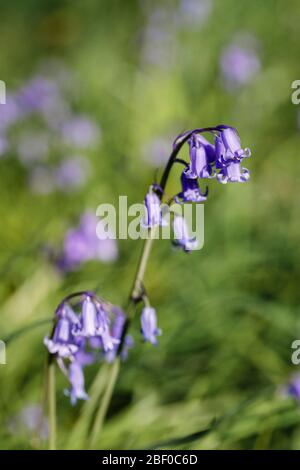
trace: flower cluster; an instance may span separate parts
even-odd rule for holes
[[[214,143],[209,142],[202,134],[202,130],[196,130],[179,136],[175,141],[175,145],[179,140],[187,135],[186,141],[189,143],[189,163],[182,160],[174,160],[184,165],[184,168],[181,174],[181,191],[173,197],[169,203],[173,201],[180,204],[193,202],[200,203],[206,201],[208,194],[208,187],[203,192],[199,186],[199,180],[210,179],[215,179],[222,184],[239,182],[243,183],[249,180],[249,171],[245,168],[241,166],[242,161],[251,156],[250,148],[243,148],[238,134],[235,128],[227,126],[218,126],[209,130],[214,135]],[[149,228],[161,225],[166,225],[161,208],[161,200],[164,194],[162,189],[157,184],[153,184],[150,188],[145,198],[145,208],[146,214],[144,226]],[[175,214],[173,220],[174,245],[179,247],[188,252],[196,248],[197,242],[194,238],[190,236],[186,220],[181,216]]]
[[[98,143],[101,133],[99,126],[87,115],[75,113],[70,105],[68,95],[72,93],[70,86],[73,78],[70,73],[60,64],[50,64],[47,71],[41,70],[16,91],[7,93],[5,105],[1,108],[0,123],[0,157],[10,153],[16,155],[21,165],[25,167],[28,172],[28,181],[30,189],[35,193],[46,194],[56,190],[67,192],[83,186],[91,173],[85,152]],[[53,155],[65,155],[60,161],[54,160]]]
[[[110,361],[114,358],[120,343],[120,339],[125,318],[123,312],[119,309],[108,304],[91,292],[82,292],[84,293],[73,294],[60,303],[55,314],[55,323],[52,334],[53,335],[44,337],[44,343],[50,354],[55,356],[60,367],[70,381],[71,386],[71,390],[66,392],[70,396],[72,405],[79,399],[85,400],[88,398],[85,388],[83,369],[86,365],[94,363],[99,358],[103,357]],[[125,357],[127,350],[131,345],[130,338],[127,338],[122,352]]]

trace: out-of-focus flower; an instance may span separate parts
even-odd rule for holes
[[[0,129],[1,133],[2,133],[7,130],[12,125],[20,118],[22,114],[22,109],[21,111],[20,107],[17,102],[15,95],[7,93],[6,98],[6,103],[2,105],[1,104],[0,121]]]
[[[178,246],[184,250],[184,251],[188,252],[196,248],[198,244],[197,240],[194,238],[190,237],[186,221],[185,221],[184,217],[183,217],[179,215],[174,215],[173,226],[174,236],[174,240],[173,245]]]
[[[287,386],[286,386],[282,389],[283,395],[295,398],[300,404],[300,376],[299,374],[295,374],[291,379]]]
[[[215,151],[213,145],[208,142],[204,137],[200,135],[194,134],[189,141],[190,149],[190,164],[189,169],[186,173],[187,176],[191,178],[213,178],[215,174],[212,168],[213,163],[215,160]]]
[[[125,320],[126,320],[124,312],[118,307],[114,306],[112,309],[113,317],[111,329],[111,336],[119,341],[121,340],[121,338],[125,324]],[[131,335],[126,335],[124,341],[123,347],[120,356],[122,360],[126,360],[128,355],[128,351],[133,345],[134,341]],[[107,362],[111,362],[115,359],[117,351],[119,346],[119,342],[114,345],[114,348],[110,350],[105,353],[105,358]]]
[[[116,240],[113,238],[99,239],[97,235],[99,224],[99,222],[101,226],[101,222],[92,212],[88,211],[81,216],[79,227],[69,230],[65,236],[63,253],[58,264],[61,269],[68,271],[76,269],[82,263],[92,260],[99,260],[103,262],[112,262],[116,260],[118,256],[118,249]]]
[[[170,152],[170,145],[168,139],[159,138],[151,141],[147,143],[144,147],[142,151],[143,159],[148,163],[154,167],[158,167],[163,165],[167,162]]]
[[[178,23],[181,25],[185,25],[189,27],[195,27],[199,28],[207,20],[210,15],[212,11],[213,5],[213,0],[181,0],[180,2],[178,14]]]
[[[101,339],[103,349],[105,352],[113,349],[115,344],[119,344],[119,340],[111,336],[109,327],[110,325],[110,318],[100,302],[94,301],[94,299],[87,295],[84,300],[82,306],[82,312],[78,324],[74,325],[72,332],[76,336],[87,338],[98,337]]]
[[[163,7],[152,8],[149,9],[146,28],[145,27],[143,38],[142,57],[142,61],[149,65],[164,68],[168,68],[172,63],[174,54],[173,53],[175,41],[176,10]]]
[[[157,318],[155,309],[149,306],[147,306],[143,308],[141,315],[141,331],[145,341],[149,341],[153,345],[157,344],[157,336],[161,335],[161,331],[157,326]]]
[[[208,187],[203,195],[201,192],[198,183],[197,179],[191,178],[188,177],[185,170],[184,170],[181,176],[182,192],[179,193],[175,198],[176,201],[179,202],[178,199],[184,202],[203,202],[207,199]]]
[[[254,43],[255,41],[251,38],[242,38],[239,40],[234,41],[223,50],[220,61],[221,74],[222,76],[224,86],[229,89],[234,89],[250,82],[257,75],[261,68],[261,63]]]
[[[18,91],[17,96],[17,101],[20,108],[24,114],[45,110],[54,101],[59,100],[59,90],[57,84],[52,80],[46,78],[42,76],[36,76]]]
[[[54,172],[54,176],[56,184],[59,189],[63,191],[69,191],[73,189],[84,185],[87,179],[89,168],[88,161],[81,157],[69,157],[71,158],[64,159],[56,168]]]
[[[91,119],[86,116],[75,116],[64,123],[61,130],[63,138],[67,144],[79,148],[85,148],[90,146],[96,143],[100,136],[100,129]]]
[[[44,343],[50,353],[58,356],[62,358],[69,357],[73,356],[78,350],[78,345],[72,331],[76,325],[79,321],[76,316],[68,305],[64,305],[57,311],[57,321],[55,325],[53,334],[50,339],[47,335],[44,339]]]
[[[22,433],[31,434],[37,434],[39,438],[43,441],[47,439],[48,435],[48,422],[46,417],[44,416],[43,411],[41,406],[36,404],[31,404],[26,406],[15,416],[10,419],[8,423],[8,428],[9,432],[13,435],[17,435]]]
[[[69,380],[71,385],[71,389],[69,393],[71,402],[72,405],[75,405],[78,399],[87,400],[88,396],[85,390],[85,385],[84,376],[81,364],[76,361],[72,361],[69,367]]]

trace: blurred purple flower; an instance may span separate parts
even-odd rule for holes
[[[73,328],[79,323],[79,319],[77,319],[76,315],[68,305],[64,305],[56,312],[57,320],[55,325],[53,334],[52,334],[51,338],[47,336],[44,339],[44,344],[47,348],[50,354],[54,354],[61,358],[72,357],[78,350],[78,344],[76,344],[76,339],[73,334]]]
[[[168,140],[163,138],[158,138],[152,140],[145,145],[142,150],[142,154],[144,161],[145,161],[154,167],[158,167],[163,165],[167,162],[171,150],[170,148],[170,144]]]
[[[251,38],[245,39],[241,38],[241,40],[237,40],[228,45],[223,51],[221,56],[220,63],[221,72],[225,87],[229,89],[234,89],[250,82],[261,69],[261,64],[254,42]]]
[[[59,262],[59,266],[64,270],[68,271],[76,269],[80,264],[90,260],[99,260],[103,262],[112,262],[116,260],[118,256],[118,250],[116,241],[114,238],[100,239],[97,236],[97,225],[102,223],[92,212],[88,211],[81,218],[79,227],[68,231],[65,237],[63,254]]]
[[[11,434],[17,435],[24,432],[25,433],[37,434],[41,440],[46,440],[48,436],[48,422],[46,417],[44,416],[43,411],[41,406],[36,404],[32,404],[26,406],[15,416],[9,421],[8,425],[8,429]]]
[[[295,374],[290,381],[287,386],[282,389],[283,393],[286,397],[287,396],[295,398],[300,404],[300,376],[299,374]]]
[[[12,125],[21,117],[22,113],[22,112],[19,105],[18,104],[15,96],[11,94],[7,94],[6,97],[6,103],[0,106],[0,132],[2,133],[7,130]]]
[[[82,157],[78,156],[79,157],[71,157],[63,160],[56,168],[54,172],[54,178],[57,186],[60,190],[65,191],[69,191],[73,189],[84,185],[87,179],[88,173],[89,168],[88,161]]]
[[[111,336],[117,340],[121,340],[121,338],[126,319],[125,314],[121,308],[114,306],[112,310],[113,316],[112,324],[111,329]],[[128,351],[133,345],[134,341],[131,335],[126,335],[123,347],[120,356],[122,360],[126,360],[128,355]],[[116,356],[117,351],[120,343],[116,343],[113,349],[109,351],[107,351],[105,355],[105,359],[109,362],[113,362]]]
[[[155,309],[149,306],[147,306],[143,308],[141,315],[141,331],[145,341],[149,341],[151,344],[156,345],[157,343],[157,336],[161,335],[161,331],[157,326],[157,318]]]
[[[26,114],[38,111],[44,111],[48,106],[52,106],[53,101],[58,101],[60,96],[59,95],[59,90],[57,84],[52,80],[46,78],[38,75],[33,78],[24,86],[19,90],[16,97],[19,106],[23,113]]]
[[[196,239],[190,237],[187,224],[183,216],[178,215],[174,215],[173,226],[174,235],[174,239],[173,244],[181,248],[186,252],[188,252],[196,248],[198,243]]]
[[[82,366],[78,361],[72,361],[69,367],[69,379],[71,386],[71,390],[65,393],[70,396],[71,404],[75,405],[78,399],[87,400],[88,396],[85,390],[85,384],[83,371]]]
[[[178,24],[185,25],[191,27],[195,27],[199,28],[205,22],[212,12],[213,2],[212,0],[181,0],[180,2],[178,14]]]
[[[90,146],[94,144],[98,139],[100,135],[100,128],[89,118],[85,116],[74,116],[69,120],[63,123],[61,132],[64,139],[67,144],[80,148],[85,148]]]

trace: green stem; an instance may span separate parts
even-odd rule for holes
[[[101,401],[101,404],[96,415],[96,416],[92,430],[91,434],[90,449],[94,448],[98,436],[101,431],[105,417],[107,413],[111,400],[113,392],[118,375],[120,367],[120,359],[121,358],[117,357],[111,366],[110,372],[105,392]]]
[[[48,365],[48,406],[49,428],[49,450],[56,450],[56,398],[55,375],[55,364],[52,360]]]

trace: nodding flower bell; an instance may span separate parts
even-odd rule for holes
[[[154,345],[158,344],[157,343],[157,336],[161,335],[161,331],[157,326],[157,318],[155,309],[149,306],[147,306],[143,308],[141,315],[141,331],[143,335],[145,341],[147,341]]]
[[[160,199],[157,194],[153,191],[153,187],[151,186],[145,198],[144,202],[146,213],[146,215],[143,221],[143,227],[148,228],[154,227],[160,225],[166,225],[166,222],[162,219],[161,203]]]
[[[222,165],[232,161],[236,162],[240,161],[244,158],[248,158],[251,156],[251,152],[249,148],[242,149],[240,139],[236,130],[230,127],[228,127],[223,130],[220,133],[215,139],[216,157],[218,165]]]
[[[190,149],[190,163],[189,168],[186,175],[190,178],[213,178],[215,175],[212,166],[215,160],[215,153],[214,146],[207,141],[203,136],[197,134],[193,134],[189,141]]]
[[[44,343],[48,350],[50,354],[55,354],[59,357],[64,358],[70,357],[75,354],[78,350],[78,345],[74,336],[73,335],[72,330],[77,321],[76,314],[72,310],[70,306],[63,304],[58,310],[56,314],[58,318],[55,325],[52,337],[46,336],[44,339]]]
[[[88,295],[87,294],[82,304],[82,312],[78,324],[76,324],[72,331],[74,336],[88,338],[100,337],[102,346],[105,351],[111,350],[118,341],[110,335],[109,326],[110,322],[108,314],[101,302]]]
[[[73,329],[73,334],[76,336],[80,336],[88,338],[96,336],[99,334],[97,318],[97,310],[95,305],[90,296],[86,296],[83,302],[82,307],[82,311],[80,321],[78,325]]]
[[[217,174],[217,179],[220,183],[225,184],[228,182],[238,182],[242,183],[248,181],[250,177],[249,171],[245,168],[243,167],[241,168],[239,162],[231,162],[222,168],[218,175]]]
[[[173,244],[181,248],[186,252],[191,251],[197,248],[198,244],[196,238],[191,238],[189,234],[188,228],[185,220],[183,216],[178,215],[174,215],[173,223],[174,239]]]
[[[175,197],[175,201],[178,202],[181,200],[183,202],[203,202],[207,199],[208,191],[208,187],[203,195],[200,190],[197,179],[189,178],[187,175],[186,170],[184,170],[181,176],[182,191]]]
[[[70,364],[68,373],[71,386],[71,390],[66,394],[70,395],[71,405],[75,405],[78,399],[87,400],[88,396],[85,390],[85,384],[83,371],[82,366],[79,362],[75,361]]]

